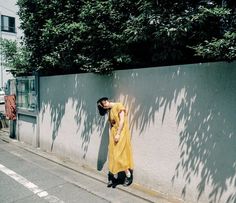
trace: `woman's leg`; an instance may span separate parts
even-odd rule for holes
[[[112,174],[110,171],[108,174],[108,180],[107,187],[111,187],[115,188],[118,184],[118,174]]]
[[[113,180],[114,178],[112,173],[110,171],[108,174],[108,180],[107,187],[111,187],[113,184]]]
[[[125,171],[126,177],[130,178],[131,177],[131,173],[129,169],[128,169],[126,170]]]
[[[126,177],[125,178],[123,186],[124,185],[125,186],[130,186],[128,185],[132,184],[133,179],[132,175],[132,171],[130,169],[126,169],[128,170],[125,170]]]

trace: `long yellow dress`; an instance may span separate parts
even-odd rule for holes
[[[110,109],[109,114],[109,121],[111,125],[109,136],[108,156],[109,162],[108,164],[109,170],[112,174],[116,174],[119,172],[124,171],[128,169],[132,169],[133,171],[133,164],[134,166],[133,159],[131,143],[131,137],[128,122],[127,112],[124,106],[120,103],[115,103],[115,105]],[[125,114],[124,121],[124,125],[122,130],[120,134],[120,138],[118,143],[114,143],[114,138],[117,132],[119,125],[119,113],[124,110]]]

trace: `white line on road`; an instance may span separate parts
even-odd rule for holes
[[[28,189],[41,198],[43,198],[49,202],[62,203],[63,203],[63,201],[56,197],[52,195],[49,195],[47,191],[43,191],[45,190],[39,188],[39,187],[22,176],[9,169],[3,165],[0,164],[0,171],[1,171],[16,181],[21,184]]]

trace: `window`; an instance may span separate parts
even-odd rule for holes
[[[1,18],[1,30],[3,31],[15,33],[15,18],[13,17],[6,16],[2,15]]]
[[[25,110],[33,112],[36,110],[37,104],[37,94],[35,77],[33,76],[30,76],[26,77],[17,77],[17,87],[16,85],[17,91],[17,108],[23,110]]]

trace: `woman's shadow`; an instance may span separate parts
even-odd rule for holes
[[[106,164],[108,151],[109,135],[109,126],[107,122],[103,130],[101,137],[101,141],[98,154],[97,165],[97,170],[100,171],[103,169],[105,162]]]

